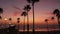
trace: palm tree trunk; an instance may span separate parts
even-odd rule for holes
[[[54,27],[53,28],[55,31],[55,25],[53,18],[52,21],[53,24],[52,24]],[[56,33],[54,32],[56,31],[52,32],[52,34]]]
[[[49,30],[48,26],[48,22],[46,22],[47,26],[47,30]]]
[[[48,22],[46,22],[47,26],[47,28],[48,34],[49,34],[49,27]]]
[[[23,29],[25,32],[25,15],[24,18]]]
[[[10,25],[11,21],[10,20],[9,24],[9,28],[11,24]]]
[[[58,16],[58,20],[59,30],[60,28],[60,23],[59,18]]]
[[[54,29],[55,31],[56,27],[54,20],[53,19],[54,25]]]
[[[55,31],[55,24],[53,18],[52,21],[54,28],[53,28]]]
[[[34,29],[35,31],[34,26],[34,2],[32,3],[33,11],[33,34],[35,34]]]
[[[18,34],[19,34],[19,22],[18,24]]]
[[[28,14],[28,10],[27,12],[27,34],[29,34],[29,21]]]

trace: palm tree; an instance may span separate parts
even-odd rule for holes
[[[55,31],[55,26],[54,19],[56,18],[52,17],[51,18],[53,24],[54,22],[54,29]],[[54,34],[56,32],[54,31],[52,34]]]
[[[55,18],[53,17],[51,17],[52,23],[55,25],[54,21]],[[55,27],[54,25],[54,29]]]
[[[17,22],[19,25],[20,20],[19,22],[20,18],[17,18]]]
[[[47,25],[47,29],[49,32],[48,23],[48,19],[45,19],[45,21]]]
[[[27,13],[27,31],[29,31],[29,23],[28,12],[29,12],[31,8],[30,5],[26,5],[24,8],[24,9]]]
[[[33,34],[34,34],[34,19],[35,21],[34,16],[34,4],[37,2],[39,2],[39,0],[27,0],[28,3],[32,3],[33,11]]]
[[[3,9],[1,7],[0,10],[0,19],[2,19],[1,14],[3,13]]]
[[[60,23],[59,19],[60,11],[57,9],[55,9],[53,13],[54,14],[56,15],[58,21],[59,27],[60,29]]]
[[[20,20],[19,22],[20,18],[17,18],[18,28],[18,34],[19,34],[19,24]]]
[[[10,24],[9,22],[9,26],[10,26],[12,19],[13,18],[9,18]]]
[[[24,20],[23,29],[25,32],[25,18],[27,14],[25,11],[23,12],[22,12],[21,16],[24,16]]]

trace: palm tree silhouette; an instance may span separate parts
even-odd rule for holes
[[[29,12],[31,8],[30,5],[26,5],[24,8],[24,9],[27,13],[27,31],[29,31],[29,23],[28,12]]]
[[[45,19],[45,21],[47,25],[47,29],[49,32],[48,23],[48,19]]]
[[[34,34],[34,19],[35,21],[34,16],[34,4],[37,2],[39,2],[39,0],[27,0],[28,3],[32,3],[33,11],[33,34]]]
[[[19,34],[19,26],[20,18],[17,18],[18,28],[18,34]]]
[[[0,19],[2,19],[1,14],[3,13],[3,9],[1,7],[0,10]]]
[[[55,31],[55,26],[54,19],[56,18],[52,17],[51,18],[52,22],[54,25],[54,29]],[[52,34],[54,34],[56,32],[54,31]]]
[[[25,32],[25,18],[27,14],[25,11],[23,12],[22,12],[21,16],[24,16],[24,20],[23,29]]]
[[[20,18],[17,18],[17,22],[19,25],[20,20],[19,22]]]
[[[59,18],[60,12],[58,9],[55,9],[53,13],[54,14],[56,15],[58,21],[59,27],[60,29],[60,22],[59,20],[60,16]]]
[[[12,19],[13,18],[9,18],[10,24],[9,22],[9,26],[10,26]]]
[[[53,17],[51,17],[52,23],[55,25],[54,21],[55,18]],[[54,29],[55,27],[54,25]]]

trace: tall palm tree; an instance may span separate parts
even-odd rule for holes
[[[59,27],[60,29],[60,23],[59,19],[60,11],[57,9],[55,9],[53,13],[54,14],[56,15],[58,21]]]
[[[26,5],[24,8],[24,9],[27,13],[27,31],[29,31],[29,21],[28,12],[29,12],[31,8],[30,5]]]
[[[48,23],[48,19],[45,19],[45,21],[47,25],[47,29],[49,32]]]
[[[21,16],[25,16],[24,17],[23,29],[25,32],[25,18],[27,14],[25,11],[23,12],[22,12]]]
[[[3,13],[3,9],[1,7],[0,10],[0,19],[2,19],[1,14]]]
[[[33,11],[33,34],[34,34],[34,19],[35,21],[34,16],[34,4],[37,2],[39,2],[39,0],[27,0],[28,3],[32,3]]]
[[[18,28],[18,34],[19,34],[19,26],[20,18],[17,18]]]

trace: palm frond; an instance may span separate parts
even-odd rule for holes
[[[47,20],[49,19],[45,19],[45,22],[49,21]]]
[[[35,2],[39,2],[39,0],[35,0]]]
[[[30,5],[26,5],[26,7],[25,5],[23,9],[26,11],[30,11],[31,8]]]
[[[24,11],[21,15],[22,16],[26,16],[28,14]]]
[[[9,18],[10,22],[12,19],[13,18]]]
[[[55,9],[53,13],[54,14],[57,16],[59,16],[59,10],[57,9]]]
[[[0,9],[0,13],[3,13],[3,9],[1,7]]]
[[[1,15],[0,18],[1,19],[2,19]]]
[[[31,0],[27,0],[28,3],[31,3]]]
[[[55,17],[50,18],[53,20],[54,18]]]
[[[57,10],[56,8],[53,13],[54,14],[58,14],[59,12],[58,8]]]
[[[21,18],[17,18],[18,22],[20,19]]]

